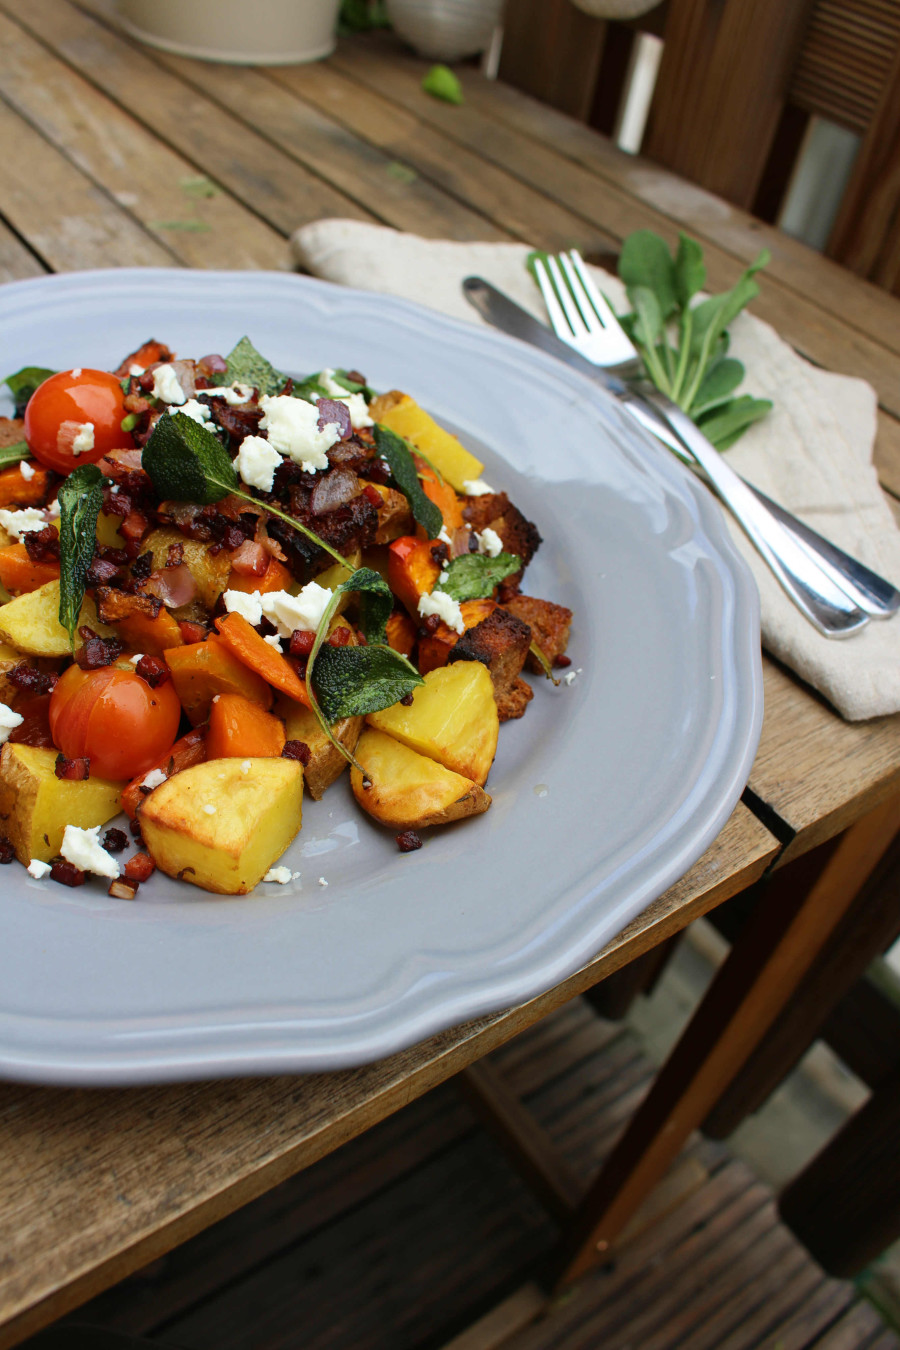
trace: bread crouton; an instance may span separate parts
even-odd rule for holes
[[[468,499],[463,514],[466,523],[479,533],[489,527],[499,536],[505,552],[515,554],[521,559],[522,567],[518,572],[505,579],[500,588],[500,599],[504,600],[517,594],[525,570],[542,542],[538,528],[511,503],[505,493],[491,493]]]
[[[572,619],[572,610],[552,602],[520,594],[509,600],[504,607],[530,626],[533,640],[541,649],[550,665],[554,665],[566,651]],[[527,661],[527,668],[541,674],[541,665],[531,653]]]
[[[461,660],[477,660],[486,665],[490,674],[501,721],[520,716],[531,694],[513,693],[528,652],[532,637],[530,626],[504,608],[497,608],[485,619],[462,635],[448,656],[448,664]],[[517,709],[504,715],[504,709]]]

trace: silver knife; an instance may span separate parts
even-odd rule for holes
[[[462,288],[467,299],[486,321],[507,334],[537,347],[585,375],[619,400],[629,414],[693,468],[696,462],[689,449],[665,420],[651,405],[633,400],[627,383],[610,370],[587,361],[580,353],[556,336],[554,332],[486,280],[472,275],[463,281]],[[891,583],[806,525],[751,485],[746,485],[833,580],[871,617],[888,618],[900,608],[900,592]]]

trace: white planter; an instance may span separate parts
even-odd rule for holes
[[[395,31],[423,57],[444,61],[452,61],[479,54],[489,46],[493,32],[500,20],[504,0],[386,0],[387,13]]]
[[[583,11],[595,17],[613,20],[627,20],[639,17],[657,6],[662,0],[573,0],[574,5]]]
[[[208,60],[239,64],[291,64],[324,58],[334,50],[339,0],[231,0],[115,0],[115,9],[122,26],[136,38],[164,50]]]

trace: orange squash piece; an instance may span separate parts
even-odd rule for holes
[[[0,548],[0,582],[11,595],[18,595],[33,591],[50,581],[57,580],[61,574],[58,561],[52,560],[33,562],[29,557],[24,545],[20,543]]]
[[[446,530],[451,536],[454,530],[464,525],[463,508],[454,488],[446,479],[441,480],[430,466],[417,455],[415,460],[423,493],[438,507],[441,512]],[[419,526],[419,532],[424,538],[424,531]]]
[[[310,703],[305,681],[300,678],[286,657],[264,640],[241,614],[233,612],[215,620],[218,633],[233,654],[261,679],[290,698],[308,707]]]
[[[13,508],[39,505],[43,503],[48,493],[50,478],[49,471],[32,462],[33,476],[27,480],[21,472],[20,465],[15,465],[0,472],[0,508]]]
[[[431,592],[442,570],[431,554],[432,541],[421,540],[413,536],[401,536],[390,544],[388,552],[388,581],[390,588],[411,614],[414,620],[418,620],[418,604],[421,596]]]
[[[184,641],[178,621],[174,617],[168,610],[162,607],[154,619],[148,614],[137,612],[120,620],[117,625],[119,632],[127,645],[135,651],[151,655],[160,656],[169,649],[183,645]]]
[[[285,727],[281,719],[239,695],[223,694],[214,699],[210,712],[209,725],[206,741],[208,759],[238,757],[242,758],[279,757],[285,745]]]
[[[386,642],[392,649],[409,658],[412,654],[415,646],[417,629],[411,618],[400,610],[394,610],[389,617],[386,624]]]
[[[273,557],[269,561],[266,572],[260,577],[251,576],[232,570],[226,588],[247,593],[257,591],[262,594],[288,589],[295,580],[286,566]]]
[[[167,649],[164,654],[177,693],[187,716],[194,726],[204,721],[209,712],[215,694],[238,693],[268,710],[274,697],[268,683],[239,658],[225,641],[214,634],[204,641]]]
[[[446,665],[449,655],[461,635],[442,622],[434,633],[419,639],[418,664],[420,672],[423,676],[435,668]],[[471,629],[488,617],[498,606],[492,599],[476,599],[460,603],[460,609],[466,630]]]
[[[166,773],[169,777],[207,759],[204,730],[195,729],[176,741],[168,753],[153,765],[151,770],[146,770],[126,785],[122,792],[120,800],[122,809],[132,820],[136,817],[138,806],[146,794],[142,789],[142,785],[149,772],[158,770]]]

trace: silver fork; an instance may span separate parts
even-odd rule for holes
[[[859,629],[869,617],[889,618],[900,606],[900,592],[885,580],[811,529],[736,475],[680,407],[647,383],[637,388],[621,385],[617,395],[631,413],[693,467],[701,466],[707,477],[732,510],[789,595],[817,628],[828,636],[845,636]],[[587,360],[625,379],[641,371],[638,353],[584,266],[579,254],[574,251],[549,260],[550,277],[539,261],[535,269],[555,333]]]

